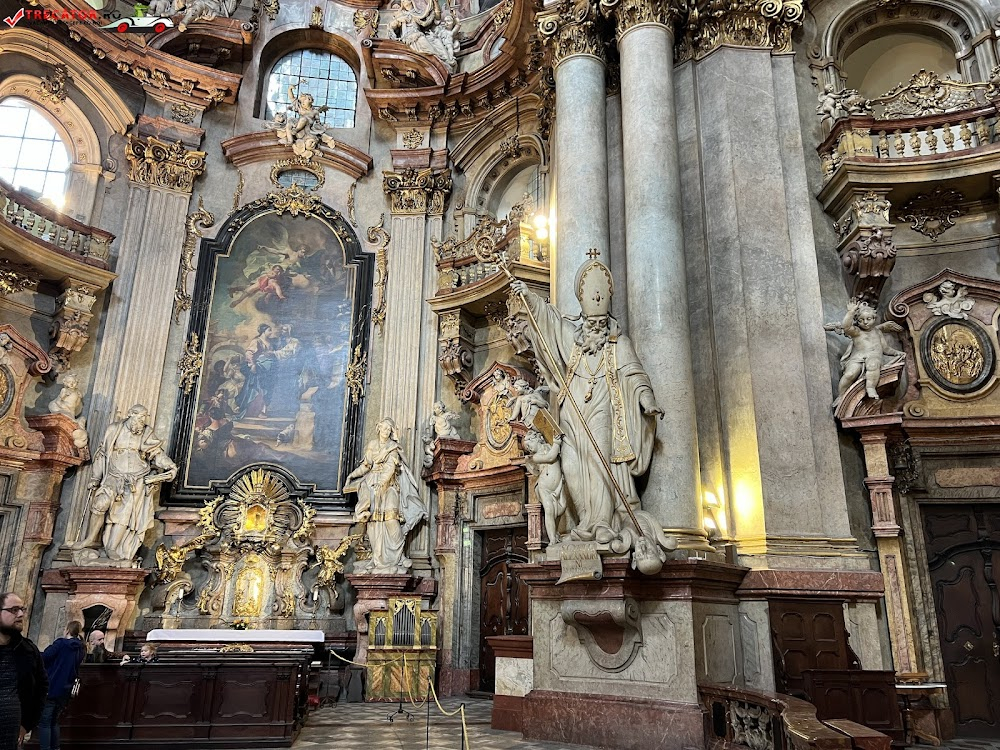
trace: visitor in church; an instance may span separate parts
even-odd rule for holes
[[[70,621],[66,626],[64,637],[58,639],[46,648],[42,656],[48,679],[49,686],[38,729],[38,737],[41,750],[56,750],[60,747],[58,718],[70,700],[79,667],[87,654],[81,635],[84,626],[78,621]]]
[[[26,734],[38,725],[47,691],[47,681],[41,655],[33,642],[22,635],[26,611],[23,600],[14,592],[0,593],[0,750],[14,750],[22,745]]]
[[[94,630],[89,635],[87,641],[88,654],[85,658],[85,663],[104,663],[113,659],[111,652],[107,651],[105,647],[105,633],[100,630]]]
[[[121,662],[122,665],[132,662],[143,664],[154,663],[158,661],[157,648],[156,644],[145,643],[142,646],[138,657],[134,660],[127,654],[124,655]]]

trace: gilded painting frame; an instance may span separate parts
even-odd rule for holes
[[[203,364],[194,388],[180,396],[172,441],[173,453],[181,470],[165,506],[195,506],[214,496],[218,483],[257,465],[279,465],[302,486],[315,486],[308,500],[318,508],[345,508],[351,506],[342,490],[345,475],[358,463],[363,452],[364,397],[354,398],[344,377],[353,351],[369,351],[374,255],[365,251],[345,217],[310,194],[304,203],[289,203],[280,191],[247,205],[229,217],[214,239],[202,239],[188,335],[196,334],[203,345]]]

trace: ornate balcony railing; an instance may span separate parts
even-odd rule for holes
[[[114,235],[106,231],[86,225],[69,217],[17,190],[0,179],[0,215],[4,222],[20,229],[37,239],[69,254],[98,261],[106,268]]]
[[[906,83],[899,85],[881,97],[864,101],[854,90],[833,94],[828,91],[821,95],[819,114],[835,119],[830,134],[818,148],[825,182],[829,181],[845,161],[865,163],[896,164],[907,162],[940,160],[949,156],[982,151],[998,140],[997,124],[1000,99],[1000,70],[995,71],[989,82],[966,83],[941,78],[932,72],[921,70]]]
[[[850,738],[835,731],[816,719],[816,709],[811,703],[785,695],[752,690],[725,685],[708,684],[698,686],[699,699],[705,712],[706,724],[705,746],[710,750],[745,748],[752,750],[848,750],[853,746]]]
[[[543,267],[548,267],[548,245],[538,240],[531,225],[521,220],[520,213],[507,219],[497,220],[484,216],[468,237],[463,240],[450,239],[442,243],[432,242],[438,273],[438,294],[447,294],[459,288],[470,286],[501,272],[496,262],[481,259],[492,257],[496,251],[504,253],[510,262]]]

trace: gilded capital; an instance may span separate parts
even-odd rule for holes
[[[552,46],[554,66],[570,56],[587,55],[606,60],[606,40],[600,23],[601,19],[595,6],[584,0],[572,3],[565,0],[557,5],[538,14],[537,23],[541,38]]]
[[[681,22],[676,52],[676,62],[701,58],[721,46],[727,45],[756,48],[769,48],[778,52],[791,51],[791,35],[793,28],[801,24],[804,11],[804,0],[736,0],[731,3],[718,3],[713,0],[696,0],[688,6],[686,15]]]
[[[192,193],[194,180],[204,172],[206,167],[205,158],[207,153],[188,149],[179,141],[172,144],[160,140],[152,136],[147,136],[145,140],[129,135],[126,147],[126,157],[129,163],[129,179],[136,184],[163,188],[186,193]]]
[[[681,9],[677,2],[670,0],[614,0],[610,1],[602,0],[602,11],[614,17],[616,30],[616,36],[620,39],[627,31],[636,26],[647,24],[656,24],[664,26],[672,30],[675,22],[681,15]]]
[[[452,179],[449,170],[420,169],[406,168],[396,172],[383,172],[383,190],[390,199],[391,211],[394,215],[432,215],[439,216],[444,214],[448,196],[452,188]]]

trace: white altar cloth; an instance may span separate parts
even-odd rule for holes
[[[201,642],[224,643],[234,642],[247,643],[323,643],[325,639],[324,631],[318,630],[249,629],[245,630],[223,629],[195,629],[156,629],[149,631],[146,637],[146,642]]]

